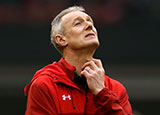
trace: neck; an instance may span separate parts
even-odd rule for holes
[[[76,68],[76,72],[79,76],[81,71],[82,71],[82,67],[84,64],[85,63],[89,60],[91,60],[93,57],[93,55],[95,51],[66,51],[68,52],[64,52],[63,55],[64,59],[70,64],[75,66]]]

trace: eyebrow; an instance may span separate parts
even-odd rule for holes
[[[81,20],[83,19],[79,16],[74,19],[72,24],[76,23],[75,22],[75,21],[80,20]],[[87,16],[87,21],[89,19],[93,24],[93,21],[91,17],[89,16]]]
[[[72,25],[73,24],[75,23],[75,21],[79,20],[83,20],[82,19],[81,17],[76,17],[73,21]]]

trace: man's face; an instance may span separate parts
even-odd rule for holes
[[[64,37],[68,45],[66,46],[68,47],[75,50],[80,49],[87,48],[91,48],[91,47],[96,49],[99,45],[99,41],[98,40],[96,28],[94,27],[93,22],[90,16],[83,12],[79,11],[75,11],[71,12],[62,17],[62,23],[64,27],[66,32],[65,33]]]

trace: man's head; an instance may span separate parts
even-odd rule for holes
[[[87,41],[86,43],[82,41],[86,41],[90,39],[91,42],[91,39],[93,38],[97,38],[94,40],[92,40],[93,42],[89,43],[93,45],[94,45],[94,42],[96,40],[97,48],[99,44],[97,36],[97,32],[93,24],[92,18],[87,14],[85,13],[85,9],[82,7],[76,6],[72,6],[74,7],[70,7],[60,12],[54,19],[51,24],[52,25],[51,34],[51,41],[55,47],[61,54],[63,53],[63,49],[68,46],[68,47],[73,48],[79,48],[83,45],[85,47],[87,47],[83,44],[86,44],[87,46]],[[78,47],[75,47],[76,46]]]

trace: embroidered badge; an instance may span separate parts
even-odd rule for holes
[[[71,96],[69,94],[68,96],[62,95],[62,100],[66,100],[68,98],[70,100],[71,100]]]

